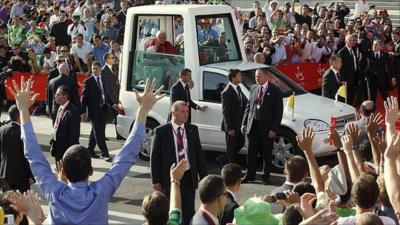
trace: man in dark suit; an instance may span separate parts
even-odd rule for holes
[[[234,210],[239,207],[239,205],[236,201],[235,193],[240,189],[241,181],[241,176],[242,172],[240,166],[234,163],[229,163],[224,166],[221,171],[221,176],[223,177],[226,188],[227,194],[226,202],[224,210],[220,217],[220,221],[219,219],[221,225],[225,225],[228,223],[232,223],[234,218]]]
[[[374,40],[372,47],[372,51],[368,52],[367,55],[369,61],[368,66],[366,70],[367,74],[369,87],[370,91],[370,100],[376,103],[377,90],[378,90],[383,99],[387,99],[388,95],[388,91],[389,79],[391,79],[393,72],[391,63],[388,54],[381,51],[382,47],[380,40]]]
[[[60,75],[58,67],[61,63],[65,62],[64,58],[61,56],[57,56],[56,60],[55,62],[57,66],[48,73],[47,82],[47,86],[49,85],[50,81],[58,76],[59,76],[59,73]]]
[[[340,78],[341,81],[345,81],[347,85],[347,103],[351,105],[355,106],[355,100],[357,80],[358,64],[358,60],[355,52],[353,48],[355,47],[356,43],[356,35],[347,35],[345,39],[347,45],[340,50],[339,49],[338,55],[342,60],[342,66],[340,72],[341,77]]]
[[[76,80],[72,77],[70,76],[70,72],[67,64],[65,63],[60,63],[59,67],[58,68],[60,75],[57,77],[51,80],[47,88],[47,104],[46,111],[50,114],[53,124],[54,124],[57,114],[59,106],[56,102],[54,97],[58,88],[62,85],[66,85],[70,87],[71,91],[71,100],[70,98],[71,103],[75,105],[78,108],[80,108],[80,103],[79,99],[78,86]]]
[[[226,87],[221,94],[223,119],[222,129],[225,133],[227,150],[228,162],[236,162],[237,153],[239,152],[244,145],[245,141],[245,136],[241,132],[241,123],[243,119],[244,111],[247,104],[247,100],[242,91],[239,85],[241,82],[242,76],[240,70],[234,69],[230,70],[228,75],[229,83]]]
[[[249,141],[247,160],[248,169],[246,175],[242,180],[242,183],[246,183],[255,180],[257,159],[257,153],[260,152],[263,157],[264,165],[264,169],[263,184],[269,184],[270,182],[269,178],[272,165],[272,155],[273,141],[277,135],[281,123],[283,112],[283,104],[281,91],[272,83],[272,74],[265,68],[260,68],[256,70],[255,77],[256,85],[253,86],[250,92],[249,102],[246,107],[244,117],[242,123],[242,133],[247,134]]]
[[[102,153],[102,157],[108,162],[112,162],[105,140],[106,116],[108,111],[110,107],[116,108],[116,103],[112,102],[111,101],[107,94],[106,83],[105,78],[101,76],[101,64],[97,61],[92,62],[92,75],[83,82],[83,86],[81,100],[82,108],[82,119],[85,120],[89,117],[92,127],[92,129],[90,134],[88,150],[93,158],[98,158],[97,154],[93,151],[97,143]]]
[[[9,124],[3,125],[0,129],[0,162],[0,176],[5,178],[11,189],[17,189],[24,192],[30,189],[30,184],[34,183],[34,179],[28,162],[24,156],[23,147],[24,149],[23,143],[21,139],[21,132],[19,111],[16,106],[17,105],[12,105],[9,109],[8,113],[11,121]]]
[[[400,32],[398,31],[393,31],[392,34],[392,39],[394,43],[393,53],[392,51],[390,54],[393,59],[393,71],[392,84],[393,86],[397,85],[397,88],[398,96],[400,96]],[[398,98],[399,100],[400,102],[400,98]]]
[[[58,88],[56,93],[55,98],[56,103],[60,105],[58,110],[53,128],[53,131],[51,141],[51,153],[55,160],[57,162],[61,160],[66,150],[71,146],[75,144],[79,144],[80,126],[80,110],[70,102],[71,90],[67,85],[63,85]]]
[[[198,110],[205,111],[209,107],[205,106],[200,106],[191,100],[189,85],[192,81],[191,70],[186,68],[185,68],[180,72],[179,76],[180,78],[171,88],[170,94],[170,98],[171,106],[174,102],[178,101],[182,101],[186,102],[189,107],[189,114],[187,122],[191,124],[191,108]]]
[[[119,97],[120,85],[118,77],[118,71],[116,71],[114,64],[118,63],[117,59],[114,55],[110,53],[106,53],[105,55],[104,53],[104,60],[105,64],[102,69],[102,77],[104,77],[106,81],[106,87],[108,95],[108,96],[112,102],[117,103],[119,102]],[[116,120],[117,114],[118,114],[116,110],[112,110],[110,113],[112,114],[113,122],[115,125],[115,129],[116,127]]]
[[[170,189],[170,177],[169,170],[172,164],[176,163],[183,159],[187,159],[187,169],[181,181],[181,186],[182,206],[182,210],[184,224],[188,224],[195,211],[195,190],[197,189],[199,177],[202,178],[207,175],[206,165],[201,145],[197,126],[187,123],[189,111],[187,104],[182,101],[177,101],[172,106],[172,117],[170,122],[155,129],[155,133],[152,144],[151,155],[151,171],[153,187],[156,191],[161,191],[169,197]]]
[[[330,58],[330,69],[326,70],[323,76],[322,91],[322,96],[328,98],[329,98],[334,100],[338,90],[341,84],[339,71],[342,65],[342,61],[340,57],[336,55],[332,55]]]

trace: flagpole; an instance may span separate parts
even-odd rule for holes
[[[347,91],[348,93],[347,86],[347,82],[344,83],[345,87],[345,102],[347,105]]]
[[[292,121],[295,121],[294,109],[295,107],[295,98],[294,100],[295,96],[295,92],[293,90],[293,102],[292,117]]]

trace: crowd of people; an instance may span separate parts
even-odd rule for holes
[[[347,85],[346,102],[355,106],[360,105],[361,120],[347,125],[343,135],[332,129],[328,138],[336,148],[338,165],[332,168],[325,166],[319,167],[312,153],[314,131],[307,127],[298,137],[298,145],[304,156],[294,156],[285,162],[285,183],[270,193],[254,193],[264,197],[247,199],[240,207],[235,197],[243,183],[255,182],[257,154],[261,154],[264,164],[262,180],[265,185],[270,184],[272,142],[278,133],[283,111],[282,97],[279,90],[269,81],[268,71],[257,69],[255,76],[256,85],[250,90],[250,98],[246,99],[240,88],[241,71],[229,70],[229,83],[222,92],[223,123],[222,128],[226,135],[227,155],[220,175],[208,175],[197,126],[191,123],[191,109],[205,111],[208,106],[195,104],[190,97],[191,70],[186,68],[180,71],[178,80],[171,88],[171,110],[168,123],[157,128],[152,142],[151,171],[154,192],[144,198],[142,208],[144,217],[149,225],[173,224],[196,225],[300,224],[304,225],[319,224],[362,224],[400,224],[400,168],[396,161],[400,153],[400,134],[395,130],[399,114],[398,98],[389,97],[388,90],[397,86],[400,95],[400,50],[400,28],[393,29],[387,10],[377,11],[364,0],[358,0],[354,14],[347,20],[351,10],[342,3],[333,3],[328,6],[315,5],[313,9],[304,3],[298,11],[295,0],[280,5],[278,1],[270,0],[263,7],[260,2],[253,2],[253,11],[247,14],[234,7],[238,23],[243,26],[242,39],[248,61],[276,66],[294,63],[330,63],[331,67],[325,73],[322,86],[322,95],[333,99],[341,84]],[[56,162],[56,176],[45,158],[37,142],[28,111],[39,95],[32,95],[32,80],[22,80],[19,86],[16,81],[6,87],[17,102],[8,111],[11,122],[0,129],[0,172],[2,189],[7,192],[2,203],[7,212],[15,215],[16,224],[108,224],[107,204],[136,160],[145,134],[146,117],[154,104],[163,97],[156,81],[146,80],[143,94],[135,93],[139,107],[132,130],[120,153],[113,160],[107,148],[105,132],[108,111],[115,117],[118,110],[119,90],[118,71],[126,14],[129,7],[155,3],[148,1],[133,2],[129,0],[113,1],[43,1],[7,0],[0,3],[0,65],[4,72],[13,71],[48,74],[46,112],[52,119],[51,153]],[[226,45],[225,36],[218,33],[213,20],[199,20],[198,41],[206,47],[210,39]],[[94,151],[96,144],[101,151],[101,157],[113,165],[103,178],[94,182],[88,182],[93,172],[91,158],[100,158]],[[165,41],[165,32],[159,31],[145,49],[170,54],[181,54],[182,49],[176,49]],[[92,126],[88,148],[79,145],[80,122],[89,118]],[[37,182],[50,206],[49,215],[45,216],[36,194],[29,190],[29,185]],[[246,136],[249,141],[246,176],[242,177],[242,168],[237,163],[237,155],[243,146]],[[385,117],[377,112],[375,102],[378,91],[385,100]],[[80,98],[78,91],[77,74],[86,75]],[[284,209],[281,214],[272,214],[272,204],[282,204]],[[201,202],[199,209],[195,209],[196,188]],[[156,1],[155,4],[187,3],[183,2]],[[182,38],[183,27],[175,33],[177,39]],[[175,17],[175,23],[183,22],[181,17]],[[217,54],[219,59],[228,56]]]

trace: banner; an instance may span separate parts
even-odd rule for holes
[[[29,72],[13,72],[12,76],[6,79],[5,83],[12,86],[12,80],[15,80],[19,85],[20,83],[21,78],[23,75],[26,80],[30,78],[34,81],[32,89],[35,93],[39,93],[38,101],[45,102],[46,102],[47,80],[48,75],[45,73],[41,73],[33,74]],[[81,93],[82,85],[83,82],[86,78],[86,76],[78,74],[77,77],[78,81],[79,93]],[[7,100],[15,100],[9,91],[7,87],[6,90]]]

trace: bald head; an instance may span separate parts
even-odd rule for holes
[[[172,116],[171,120],[178,125],[180,125],[186,123],[188,119],[189,113],[189,109],[186,102],[182,101],[177,101],[173,103],[171,108]]]
[[[364,101],[361,105],[360,110],[360,114],[363,116],[367,116],[365,117],[369,116],[376,111],[375,104],[373,101],[367,100],[368,101]]]
[[[166,38],[166,32],[164,31],[158,31],[156,35],[157,38],[159,42],[163,44],[164,42],[165,44]]]
[[[62,63],[60,64],[59,64],[57,68],[58,68],[60,74],[69,75],[70,70],[68,65],[66,63]]]

